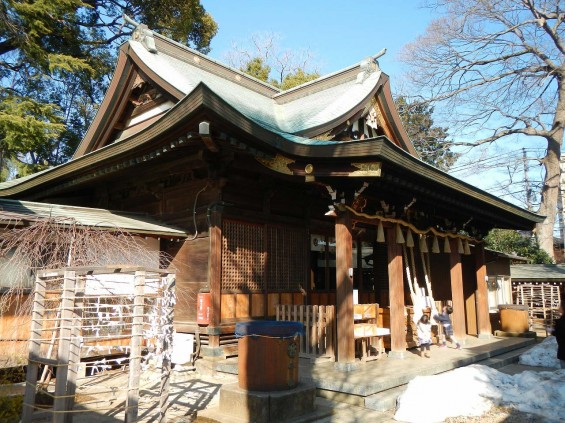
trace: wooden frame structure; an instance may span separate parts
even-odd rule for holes
[[[161,249],[171,255],[177,271],[179,298],[175,313],[175,330],[198,334],[201,356],[215,359],[237,354],[234,326],[237,321],[252,319],[275,319],[277,305],[336,305],[337,365],[347,370],[356,363],[352,293],[359,290],[360,301],[389,308],[391,355],[402,358],[407,348],[404,309],[411,299],[407,286],[425,286],[424,279],[429,276],[436,300],[453,300],[455,335],[463,339],[468,332],[490,337],[490,323],[486,301],[485,266],[481,238],[493,227],[528,229],[543,218],[462,182],[421,161],[402,126],[391,96],[389,78],[372,58],[290,90],[282,91],[138,26],[132,40],[122,46],[111,86],[91,127],[70,162],[24,180],[0,185],[0,196],[147,213],[165,223],[181,227],[189,236],[184,242],[172,236],[161,237]],[[399,235],[409,233],[450,245],[450,253],[439,252],[422,259],[416,254],[410,282]],[[196,318],[196,296],[203,290],[210,298],[209,321],[199,325]],[[145,48],[144,38],[152,36],[156,51]],[[462,240],[470,254],[459,251]]]
[[[155,420],[166,423],[170,369],[169,357],[173,331],[174,275],[166,271],[137,268],[72,268],[44,271],[38,274],[35,285],[28,366],[22,418],[22,422],[32,422],[36,411],[51,414],[52,422],[70,422],[74,413],[91,411],[84,402],[79,410],[75,408],[75,397],[85,372],[85,359],[89,350],[95,348],[106,349],[106,356],[114,350],[125,351],[129,372],[122,410],[116,405],[112,411],[116,413],[123,411],[125,422],[136,422],[138,417],[142,364],[149,357],[143,356],[142,349],[153,349],[153,353],[160,358],[161,381],[159,392],[159,406]],[[54,390],[49,384],[49,379],[38,380],[39,370],[48,368],[55,377]],[[88,398],[105,393],[91,380],[87,385],[95,387],[94,391],[81,390],[82,398]],[[38,405],[35,398],[40,394],[52,399],[52,408]],[[109,368],[111,360],[104,359],[100,373]],[[102,334],[117,327],[119,332]],[[151,315],[156,316],[159,321],[151,322]]]

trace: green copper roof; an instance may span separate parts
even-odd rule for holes
[[[341,72],[349,72],[347,77],[336,78],[337,73],[327,75],[323,79],[336,81],[325,83],[309,83],[304,85],[301,94],[296,89],[288,90],[288,95],[275,89],[271,91],[250,89],[239,82],[245,77],[238,71],[225,66],[223,75],[210,71],[203,66],[211,61],[205,56],[186,48],[186,55],[181,56],[169,54],[163,46],[155,53],[149,52],[141,43],[132,40],[128,43],[132,51],[147,67],[181,92],[187,95],[202,82],[231,106],[256,123],[274,132],[296,134],[319,126],[343,116],[359,105],[365,105],[378,85],[381,75],[379,70],[366,71],[357,64]]]

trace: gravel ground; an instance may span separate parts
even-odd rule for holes
[[[470,422],[493,423],[547,423],[546,419],[540,416],[519,411],[514,409],[502,407],[498,407],[494,406],[489,412],[477,417],[459,417],[449,418],[445,420],[445,423],[466,423]]]

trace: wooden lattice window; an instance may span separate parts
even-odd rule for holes
[[[307,235],[304,230],[285,227],[279,227],[269,226],[267,229],[267,281],[267,287],[269,291],[295,291],[299,289],[307,271],[308,252],[305,240]]]
[[[264,244],[264,229],[263,225],[224,220],[223,224],[222,235],[222,268],[221,287],[222,291],[264,291],[264,273],[266,258],[266,254]]]
[[[307,235],[304,229],[224,220],[222,232],[222,278],[221,288],[223,292],[230,291],[262,291],[266,289],[271,292],[276,291],[297,291],[306,278],[308,261]]]

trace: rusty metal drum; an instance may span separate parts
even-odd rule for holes
[[[525,305],[506,304],[498,306],[500,313],[500,322],[501,330],[505,332],[518,333],[524,333],[529,331],[529,308]]]

